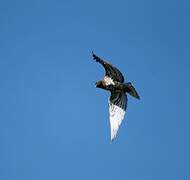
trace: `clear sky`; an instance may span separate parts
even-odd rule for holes
[[[20,0],[7,0],[0,2],[0,180],[7,180],[103,180],[190,180],[190,174],[189,170],[190,164],[190,114],[190,57],[189,53],[190,45],[190,1],[176,0],[132,0],[105,1],[101,0],[92,1],[88,0],[34,0],[30,1]],[[108,60],[122,71],[127,81],[131,81],[135,86],[141,97],[140,102],[130,96],[128,102],[128,110],[119,131],[117,139],[111,144],[110,139],[110,133],[107,102],[109,93],[94,87],[95,82],[101,79],[104,74],[103,68],[92,60],[91,53],[92,49],[98,55]]]

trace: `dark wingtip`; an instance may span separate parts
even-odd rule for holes
[[[92,56],[96,56],[93,50],[92,52]]]
[[[92,53],[93,59],[97,61],[98,59],[98,58],[95,54],[93,50]]]
[[[139,100],[140,100],[140,97],[137,93],[134,97]]]

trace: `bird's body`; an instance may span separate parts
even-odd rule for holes
[[[127,107],[127,94],[125,93],[129,93],[132,96],[138,99],[140,99],[139,95],[138,94],[133,86],[130,82],[126,83],[124,83],[124,78],[121,72],[115,67],[111,65],[111,64],[100,58],[93,53],[92,54],[94,59],[98,62],[105,68],[106,74],[103,79],[97,82],[96,83],[96,87],[99,88],[112,92],[108,102],[109,104],[110,125],[111,129],[111,140],[112,140],[116,137],[119,126],[120,126],[125,114]]]

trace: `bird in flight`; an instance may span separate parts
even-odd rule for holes
[[[112,141],[116,138],[117,132],[120,126],[122,121],[124,118],[125,113],[127,109],[127,93],[134,97],[135,98],[140,99],[140,98],[137,92],[133,86],[131,82],[124,82],[124,78],[122,74],[116,67],[112,66],[112,65],[96,55],[92,52],[93,59],[104,67],[105,71],[105,75],[102,80],[99,81],[95,84],[97,88],[100,88],[105,90],[110,91],[111,95],[108,101],[109,107],[109,114],[111,133],[111,141]]]

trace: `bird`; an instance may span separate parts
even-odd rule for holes
[[[109,91],[111,94],[108,100],[109,110],[110,131],[111,133],[111,141],[113,141],[116,137],[120,126],[124,118],[127,108],[128,97],[127,94],[128,94],[137,99],[141,99],[139,95],[134,87],[131,82],[124,82],[125,80],[123,75],[120,71],[120,70],[115,67],[111,64],[98,56],[92,51],[92,55],[93,59],[94,60],[99,63],[104,67],[105,71],[105,75],[102,80],[96,82],[95,85],[96,88],[100,88],[104,90]]]

